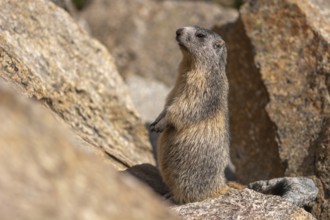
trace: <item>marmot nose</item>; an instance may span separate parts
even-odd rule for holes
[[[176,36],[180,36],[182,34],[183,30],[183,28],[181,28],[176,31]]]

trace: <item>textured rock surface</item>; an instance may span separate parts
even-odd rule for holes
[[[314,181],[318,181],[318,186],[320,190],[319,197],[317,201],[317,205],[314,206],[312,211],[319,219],[323,220],[330,219],[330,118],[324,120],[322,131],[318,140],[317,145],[315,151],[315,168],[314,166],[316,176]]]
[[[195,220],[202,220],[206,219],[211,220],[232,219],[251,220],[251,219],[258,220],[288,219],[293,220],[309,220],[315,219],[311,214],[300,208],[276,196],[267,196],[248,189],[241,191],[233,190],[227,194],[216,199],[208,200],[202,202],[192,203],[172,208],[184,219]]]
[[[179,1],[193,1],[198,2],[196,1],[208,2],[212,2],[225,6],[230,7],[237,6],[241,0],[176,0]],[[158,1],[174,1],[172,0],[155,0]]]
[[[188,25],[198,25],[208,27],[215,24],[222,24],[229,20],[234,20],[237,16],[237,12],[231,9],[223,9],[212,3],[181,1],[168,1],[140,0],[95,0],[91,5],[86,8],[82,15],[88,22],[93,35],[108,47],[114,56],[120,73],[126,77],[132,74],[136,74],[147,77],[157,79],[164,82],[169,86],[173,86],[177,73],[178,66],[181,55],[175,40],[175,30],[180,27]]]
[[[79,145],[68,128],[62,121],[56,120],[53,115],[38,103],[18,97],[0,84],[0,144],[1,148],[0,155],[0,211],[1,219],[23,219],[27,220],[44,219],[93,219],[97,220],[114,219],[176,219],[161,202],[156,199],[149,190],[130,177],[120,176],[113,171],[111,167],[94,155],[88,155],[79,150]]]
[[[242,18],[246,32],[251,40],[256,54],[255,59],[270,97],[270,101],[266,109],[269,116],[276,126],[280,157],[286,168],[285,175],[316,175],[323,184],[325,202],[321,202],[318,206],[323,206],[329,203],[329,190],[328,177],[323,175],[330,161],[322,149],[326,146],[328,129],[327,121],[330,117],[330,39],[330,2],[321,0],[317,1],[285,0],[275,2],[261,1],[251,1],[241,10]],[[313,213],[320,219],[327,219],[330,214],[329,206],[326,208],[314,209]],[[326,214],[326,218],[321,216]]]
[[[265,108],[269,100],[268,95],[260,74],[254,62],[254,58],[253,47],[244,30],[243,23],[239,20],[234,23],[226,25],[220,28],[214,28],[224,39],[228,48],[227,69],[227,73],[230,86],[229,103],[230,128],[231,132],[231,157],[236,169],[236,174],[239,180],[245,184],[262,179],[270,179],[276,177],[284,176],[284,167],[282,166],[278,151],[278,145],[276,141],[276,128],[269,118]]]
[[[314,202],[318,194],[318,189],[312,180],[308,178],[304,177],[286,177],[282,178],[278,178],[269,180],[257,181],[249,184],[248,186],[249,188],[261,193],[280,196],[283,198],[300,207],[309,206]]]
[[[39,100],[43,102],[73,128],[75,132],[90,144],[100,149],[110,156],[112,163],[118,167],[125,167],[145,162],[153,163],[151,148],[148,142],[147,133],[132,104],[126,88],[115,67],[113,60],[104,47],[96,41],[92,39],[73,21],[69,15],[48,1],[42,0],[29,0],[25,1],[13,0],[2,0],[0,4],[0,49],[1,77],[10,82],[20,91],[28,96]]]
[[[306,0],[281,0],[277,1],[257,0],[249,0],[241,10],[241,18],[234,24],[217,30],[226,36],[236,55],[240,51],[241,56],[237,55],[237,68],[232,68],[232,90],[238,102],[244,103],[236,106],[232,104],[231,109],[241,109],[247,106],[247,112],[238,110],[236,115],[232,117],[234,159],[238,160],[241,156],[247,164],[246,168],[241,164],[236,165],[238,173],[243,175],[243,179],[247,182],[251,181],[244,171],[252,171],[254,165],[258,173],[252,178],[256,179],[260,173],[260,162],[269,160],[269,166],[265,168],[271,173],[283,176],[315,176],[315,181],[320,189],[318,203],[312,210],[314,215],[320,219],[329,219],[329,178],[328,174],[329,158],[329,138],[330,98],[329,94],[330,88],[330,25],[330,2],[325,0],[310,1]],[[251,152],[258,152],[249,160],[244,158],[248,155],[253,156],[245,150],[249,148],[249,144],[256,138],[262,138],[261,143],[271,143],[267,145],[260,145]],[[242,137],[240,141],[235,141],[236,130],[250,134]],[[245,32],[238,36],[236,43],[231,43],[237,34],[234,29],[239,30],[244,28]],[[261,119],[255,116],[251,110],[259,105]],[[243,35],[247,36],[247,45],[239,41]],[[259,154],[268,148],[273,153]],[[252,86],[249,82],[254,80],[260,83]],[[234,93],[240,85],[242,91]],[[245,94],[250,94],[247,100]],[[244,122],[248,118],[248,123]]]
[[[280,156],[282,160],[287,162],[286,167],[286,174],[306,174],[313,166],[310,159],[313,155],[309,152],[309,148],[313,146],[322,129],[323,120],[330,115],[330,108],[329,84],[330,64],[330,36],[329,26],[330,16],[327,22],[321,23],[317,28],[308,21],[319,18],[308,17],[315,8],[308,9],[304,7],[309,1],[293,1],[282,0],[275,3],[261,1],[252,1],[241,10],[244,26],[256,52],[255,63],[259,66],[261,74],[270,97],[270,101],[266,109],[271,119],[277,127],[278,141],[280,145]],[[321,33],[329,31],[328,35]]]
[[[88,25],[86,21],[82,18],[81,18],[77,12],[77,9],[73,3],[73,1],[71,0],[47,0],[52,2],[54,2],[53,3],[67,11],[75,20],[82,28],[88,32],[90,32],[89,26]]]

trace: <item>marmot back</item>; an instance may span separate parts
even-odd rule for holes
[[[227,188],[224,171],[229,162],[229,137],[228,114],[228,82],[225,70],[227,52],[225,44],[221,37],[217,34],[208,30],[195,26],[181,28],[176,31],[176,39],[182,52],[183,56],[179,69],[179,73],[175,86],[169,94],[163,111],[151,126],[152,130],[162,132],[158,144],[158,160],[160,172],[164,181],[170,189],[176,202],[182,203],[199,201],[218,195]]]

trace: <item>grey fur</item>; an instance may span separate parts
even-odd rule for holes
[[[200,201],[221,194],[226,187],[224,171],[229,162],[229,140],[228,107],[227,103],[229,86],[225,70],[227,51],[224,42],[220,36],[215,33],[196,26],[178,29],[176,39],[180,46],[183,56],[180,66],[178,78],[175,86],[168,97],[163,111],[151,125],[152,131],[162,132],[158,145],[158,159],[161,176],[171,191],[176,202],[181,203]]]

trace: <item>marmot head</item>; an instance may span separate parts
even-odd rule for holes
[[[179,45],[184,57],[189,56],[198,62],[207,63],[220,63],[224,65],[226,64],[227,52],[224,40],[217,34],[209,30],[196,26],[189,26],[178,29],[176,32],[176,39]]]

